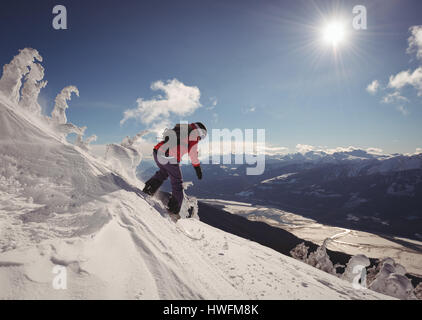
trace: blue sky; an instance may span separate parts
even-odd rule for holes
[[[34,47],[43,56],[47,86],[41,93],[40,100],[49,112],[53,107],[55,95],[66,85],[77,85],[81,95],[69,101],[68,120],[80,126],[87,126],[87,135],[97,134],[99,144],[121,141],[124,136],[133,135],[150,125],[131,119],[120,125],[125,110],[136,108],[138,97],[148,101],[161,92],[151,90],[151,83],[176,79],[185,85],[199,88],[201,106],[193,114],[184,116],[172,115],[169,120],[203,121],[211,128],[265,128],[267,141],[272,145],[289,147],[292,151],[298,143],[332,148],[340,146],[376,147],[388,152],[412,153],[422,146],[422,98],[415,87],[407,85],[400,89],[400,95],[406,99],[387,103],[380,102],[392,89],[382,89],[371,95],[366,89],[373,80],[378,80],[382,88],[386,87],[391,76],[403,71],[417,69],[422,63],[415,54],[407,53],[410,26],[422,25],[422,2],[418,0],[330,1],[252,1],[248,0],[160,1],[13,1],[7,0],[0,3],[1,64],[8,63],[21,47]],[[348,38],[335,54],[330,46],[320,41],[324,20],[340,17],[347,24]],[[351,28],[352,8],[356,5],[365,5],[368,11],[368,30],[356,31]],[[52,8],[57,4],[65,5],[68,11],[68,30],[54,30],[51,25],[53,17]]]

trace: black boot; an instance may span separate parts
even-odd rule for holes
[[[153,196],[161,186],[163,182],[162,182],[157,179],[151,178],[145,184],[145,188],[144,186],[143,192],[151,196]]]
[[[178,215],[180,210],[178,201],[175,198],[171,197],[168,203],[168,211],[174,214]]]

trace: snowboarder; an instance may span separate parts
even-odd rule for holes
[[[163,133],[164,140],[160,142],[154,147],[153,152],[154,159],[159,169],[152,178],[147,181],[143,190],[144,193],[153,196],[161,186],[166,179],[170,177],[172,189],[172,194],[168,203],[168,208],[169,212],[178,215],[181,208],[184,196],[182,175],[180,167],[181,158],[188,153],[197,176],[200,181],[202,178],[202,172],[198,158],[198,154],[197,145],[200,140],[205,138],[207,134],[207,130],[204,124],[199,122],[188,124],[178,124],[172,129],[168,129]]]

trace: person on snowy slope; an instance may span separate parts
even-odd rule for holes
[[[172,189],[172,195],[168,204],[168,209],[171,213],[178,214],[182,205],[183,199],[183,183],[180,165],[181,158],[188,153],[197,176],[200,181],[202,178],[202,172],[198,158],[198,154],[197,145],[200,140],[205,138],[207,134],[207,130],[204,124],[199,122],[188,124],[178,124],[172,129],[166,129],[163,135],[165,139],[160,142],[154,147],[153,152],[154,159],[159,169],[145,184],[143,192],[149,195],[153,196],[161,186],[166,179],[170,177]]]

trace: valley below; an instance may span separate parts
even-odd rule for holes
[[[391,257],[398,263],[402,264],[410,274],[418,277],[422,277],[422,242],[415,240],[371,233],[322,224],[312,219],[308,218],[273,207],[254,205],[249,203],[217,199],[200,199],[201,202],[223,210],[232,214],[241,216],[251,221],[258,221],[263,222],[271,226],[279,228],[289,232],[299,238],[320,245],[324,242],[325,239],[330,238],[327,245],[328,250],[342,252],[351,255],[363,254],[370,258],[381,259],[387,257]]]

